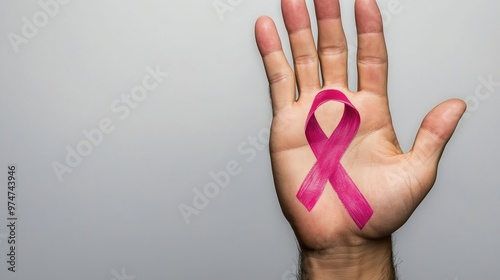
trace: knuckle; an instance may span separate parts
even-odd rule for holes
[[[270,85],[276,84],[282,82],[288,81],[292,79],[293,79],[293,75],[290,73],[280,72],[276,72],[278,73],[271,74],[268,76],[268,80]]]
[[[358,62],[359,64],[370,65],[383,65],[387,64],[388,60],[386,57],[374,56],[358,56]]]
[[[298,55],[294,57],[294,62],[296,65],[300,65],[313,64],[318,62],[318,58],[317,55],[311,54],[305,54],[303,55]]]
[[[340,45],[338,46],[328,46],[320,47],[319,52],[320,56],[332,56],[347,55],[348,49],[346,45]]]

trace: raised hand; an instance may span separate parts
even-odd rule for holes
[[[256,24],[256,40],[263,59],[270,86],[274,116],[271,131],[270,149],[275,185],[283,212],[295,232],[303,253],[303,280],[309,275],[314,279],[328,275],[313,268],[334,266],[343,262],[344,268],[352,265],[350,257],[354,257],[356,262],[363,263],[365,273],[335,269],[338,274],[355,278],[333,278],[343,279],[377,279],[366,265],[379,266],[379,274],[391,274],[390,269],[373,260],[378,259],[387,266],[391,266],[391,234],[404,224],[434,184],[438,163],[445,146],[465,110],[465,103],[460,100],[449,100],[437,106],[426,115],[417,134],[413,148],[407,153],[403,153],[395,135],[388,105],[387,88],[388,63],[381,16],[375,0],[357,0],[355,6],[358,41],[357,59],[358,75],[358,92],[349,91],[347,83],[347,68],[348,60],[347,45],[340,17],[339,0],[314,0],[318,27],[318,45],[314,41],[305,0],[282,0],[282,11],[292,50],[294,70],[287,63],[274,22],[268,17],[260,17]],[[308,112],[317,93],[325,89],[336,89],[344,92],[360,113],[361,123],[357,134],[340,161],[347,172],[372,207],[374,214],[362,230],[355,224],[329,183],[314,208],[309,212],[296,197],[297,192],[316,159],[305,137],[304,126]],[[326,135],[330,135],[339,122],[344,109],[342,103],[328,102],[315,113]]]

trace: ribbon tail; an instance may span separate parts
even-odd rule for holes
[[[339,163],[335,172],[334,171],[330,177],[330,183],[347,211],[360,230],[363,229],[366,224],[373,214],[374,212],[367,200],[363,195],[342,166]]]

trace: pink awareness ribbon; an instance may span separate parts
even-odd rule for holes
[[[308,142],[317,160],[316,162],[305,178],[296,196],[301,203],[306,207],[308,211],[311,211],[319,199],[325,187],[328,179],[345,208],[358,227],[362,229],[366,224],[372,215],[373,211],[370,205],[341,164],[340,160],[354,138],[360,125],[360,116],[358,111],[343,93],[337,90],[325,90],[318,93],[314,100],[306,121],[305,132]],[[322,105],[329,101],[336,101],[344,104],[344,110],[343,115],[338,125],[329,138],[325,134],[321,128],[315,116],[315,111]]]

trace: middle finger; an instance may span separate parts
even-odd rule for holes
[[[342,25],[339,0],[314,0],[318,25],[318,50],[320,61],[323,80],[323,87],[331,88],[332,87],[347,87],[347,74],[348,52],[347,43]]]

